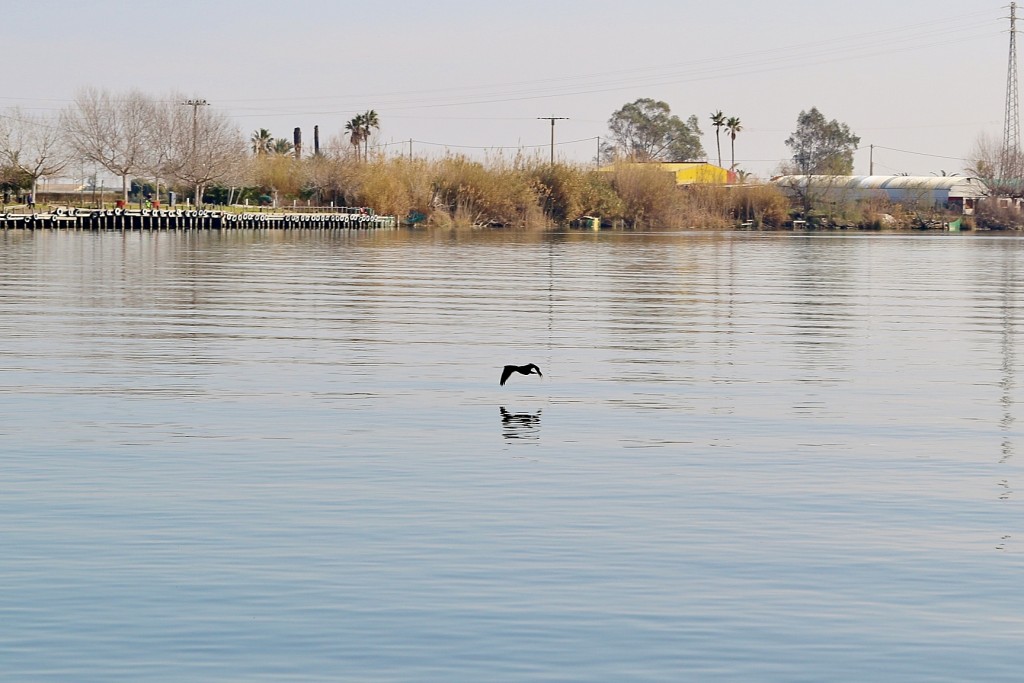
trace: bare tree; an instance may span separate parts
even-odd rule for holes
[[[337,157],[321,153],[307,160],[307,186],[315,192],[317,204],[323,204],[325,195],[330,194],[335,184],[336,169],[340,162]]]
[[[969,155],[967,173],[985,182],[992,194],[1001,196],[1020,197],[1024,192],[1024,184],[1021,180],[1024,175],[1020,154],[1008,153],[1002,148],[1001,144],[985,134],[980,134],[975,142],[975,146]]]
[[[191,114],[183,107],[177,105],[182,99],[177,95],[172,95],[165,100],[151,102],[147,127],[146,152],[144,164],[146,172],[153,177],[158,200],[161,179],[175,178],[177,173],[185,159],[178,151],[184,146],[190,145],[191,133]]]
[[[30,114],[14,106],[0,116],[0,155],[8,165],[31,180],[32,194],[35,198],[39,179],[58,175],[72,159],[59,126],[54,121],[44,117]]]
[[[136,89],[119,96],[104,90],[85,88],[77,94],[73,104],[62,112],[61,121],[71,147],[82,159],[96,163],[122,180],[122,200],[127,201],[131,176],[144,170],[152,105],[151,99]]]
[[[203,190],[212,184],[229,180],[242,175],[246,153],[246,139],[227,117],[208,106],[188,109],[179,103],[186,101],[180,97],[166,103],[160,118],[167,122],[167,136],[168,152],[164,166],[169,177],[194,188],[195,206],[201,205]],[[189,123],[184,123],[183,112]]]

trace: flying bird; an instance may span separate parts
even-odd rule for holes
[[[503,386],[511,375],[515,372],[525,375],[529,375],[534,372],[543,378],[543,376],[539,367],[532,363],[523,366],[509,365],[505,365],[501,375],[500,384]]]

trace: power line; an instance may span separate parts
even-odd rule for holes
[[[384,104],[392,110],[397,108],[442,107],[515,101],[605,92],[633,88],[757,74],[775,70],[903,52],[933,45],[948,45],[948,36],[954,35],[961,44],[971,37],[966,31],[989,26],[989,21],[974,21],[976,17],[988,16],[988,11],[984,10],[921,22],[819,41],[691,61],[681,64],[640,67],[633,69],[506,83],[356,95],[330,96],[315,94],[306,96],[248,99],[221,99],[222,106],[234,104],[241,110],[250,109],[250,115],[274,116],[329,115],[348,113],[348,109],[312,110],[266,111],[253,111],[244,103],[260,103],[313,101],[354,102],[358,100],[399,98]],[[40,100],[50,102],[65,102],[70,100]],[[892,40],[893,35],[900,35],[901,41]]]
[[[882,146],[880,145],[872,145],[876,149],[884,149],[890,151],[927,157],[958,161],[968,161],[965,158],[933,154],[900,149]],[[865,148],[861,147],[858,150]]]
[[[484,95],[467,93],[483,91],[487,95],[493,95],[503,90],[526,86],[526,92],[537,92],[537,84],[551,84],[550,88],[560,92],[564,91],[566,81],[581,81],[608,80],[633,85],[638,83],[638,78],[669,78],[673,80],[702,69],[702,64],[717,68],[735,68],[746,64],[763,65],[767,61],[789,61],[799,65],[807,62],[809,56],[819,55],[834,55],[837,49],[851,51],[851,58],[861,59],[873,53],[865,51],[865,47],[882,46],[888,48],[876,54],[915,49],[919,46],[907,44],[907,40],[953,35],[963,38],[965,30],[990,26],[989,10],[978,10],[969,13],[840,37],[794,45],[687,61],[683,63],[652,66],[606,72],[573,75],[524,81],[422,90],[374,93],[331,97],[317,96],[226,100],[226,102],[256,102],[341,99],[372,99],[465,92],[467,97],[479,97]],[[894,34],[902,39],[894,46],[891,38]],[[799,54],[808,50],[814,50],[812,55]],[[966,21],[979,18],[970,24]],[[949,44],[944,41],[935,44]],[[511,91],[520,94],[524,91]]]
[[[851,47],[848,54],[837,54],[836,50],[796,56],[781,56],[772,60],[735,65],[726,64],[695,72],[670,73],[640,80],[625,79],[589,85],[581,84],[574,89],[552,87],[536,90],[495,91],[457,98],[427,98],[419,100],[403,99],[376,105],[393,111],[430,109],[520,102],[614,92],[645,87],[681,84],[757,75],[795,68],[847,61],[854,59],[861,60],[867,57],[896,54],[933,46],[948,45],[948,37],[921,44],[901,44],[873,52]],[[348,114],[350,109],[328,109],[279,112],[254,112],[249,116],[327,116]],[[959,41],[965,42],[971,37],[958,31],[954,33]],[[990,36],[992,32],[986,31],[974,37]],[[365,101],[351,110],[365,106]]]
[[[654,72],[653,77],[678,77],[677,69],[693,70],[694,65],[727,63],[732,62],[762,64],[767,56],[777,55],[789,61],[804,62],[808,56],[796,54],[799,50],[816,49],[823,54],[834,54],[837,48],[855,51],[853,57],[860,59],[872,53],[864,53],[865,45],[892,45],[891,36],[899,36],[901,43],[900,51],[915,48],[906,44],[907,38],[955,35],[962,36],[966,29],[990,26],[990,12],[986,9],[953,16],[865,32],[843,37],[830,36],[829,40],[824,40],[729,55],[724,57],[718,56],[667,65],[660,65],[586,74],[580,74],[523,81],[407,91],[368,93],[346,96],[326,96],[317,95],[298,97],[231,99],[224,102],[293,102],[301,100],[373,99],[428,94],[485,91],[522,86],[534,88],[539,84],[551,84],[552,88],[563,89],[566,81],[579,81],[617,78],[635,84],[639,74]]]
[[[549,144],[517,145],[492,145],[482,146],[460,145],[417,140],[411,140],[416,144],[430,146],[443,147],[457,149],[500,150],[535,149],[543,148],[549,146]],[[555,143],[557,146],[561,146],[586,142],[591,142],[599,138],[595,136],[591,137]],[[380,144],[375,146],[377,147],[398,144],[409,144],[409,139],[401,142]]]

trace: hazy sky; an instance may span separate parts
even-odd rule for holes
[[[323,145],[355,114],[373,107],[382,121],[377,141],[394,153],[407,152],[412,138],[414,154],[515,155],[518,147],[547,157],[551,124],[536,117],[569,117],[556,125],[557,156],[568,161],[592,161],[612,111],[642,96],[666,101],[679,117],[699,116],[707,158],[717,162],[714,130],[707,119],[718,108],[741,119],[744,129],[735,140],[738,166],[765,177],[791,156],[785,144],[800,111],[816,105],[829,119],[840,119],[861,137],[855,172],[868,173],[869,145],[875,145],[875,172],[923,174],[960,171],[981,133],[1002,139],[1009,34],[1008,3],[1001,0],[860,0],[854,3],[801,0],[702,2],[687,0],[509,0],[502,2],[459,0],[349,2],[345,0],[216,0],[164,2],[37,0],[4,8],[5,85],[0,105],[55,112],[69,104],[80,87],[91,86],[117,91],[138,88],[156,97],[175,92],[204,99],[234,120],[246,135],[261,127],[287,139],[300,126],[308,149],[318,124]],[[729,142],[722,135],[723,160],[729,165]]]

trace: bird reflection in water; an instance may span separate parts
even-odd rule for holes
[[[505,439],[528,439],[535,440],[539,439],[540,433],[541,409],[534,413],[516,413],[510,412],[504,407],[500,407],[502,434]]]

